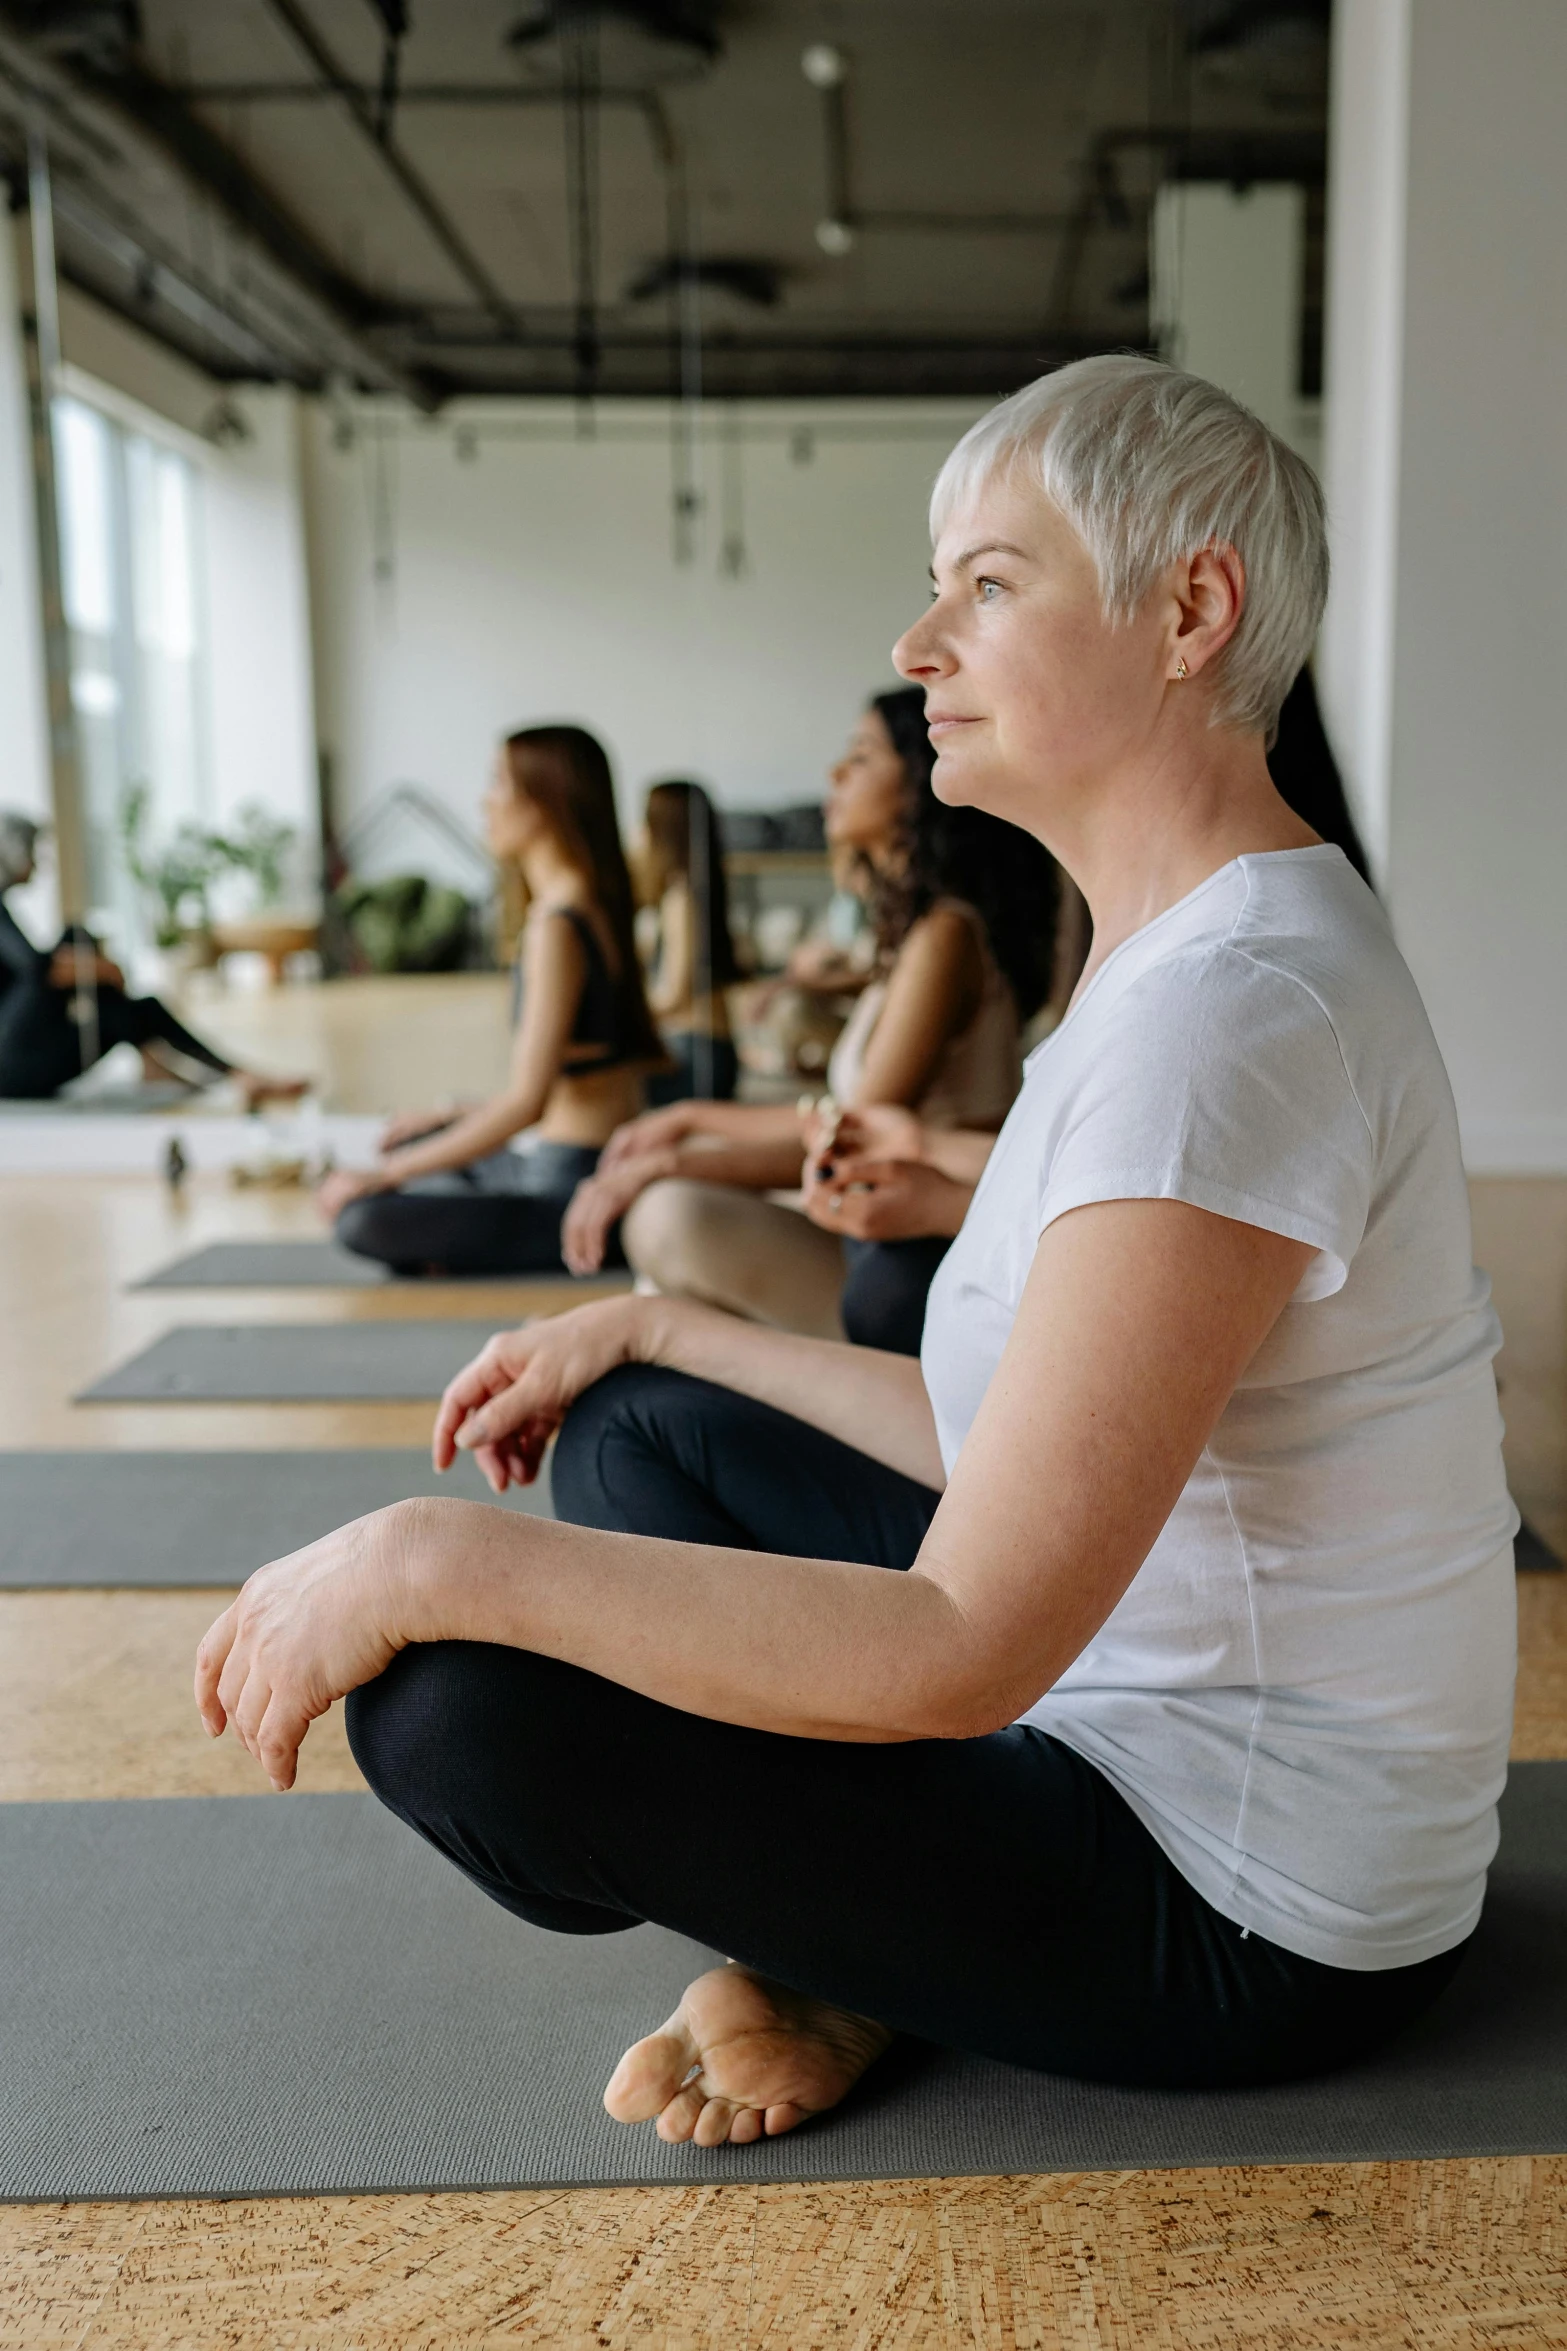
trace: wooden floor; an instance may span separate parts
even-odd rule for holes
[[[512,2343],[680,2351],[875,2351],[932,2346],[994,2351],[1341,2351],[1567,2351],[1567,2158],[1271,2168],[789,2188],[662,2189],[0,2208],[0,2346],[72,2346],[74,2351],[431,2351]],[[174,1321],[451,1312],[454,1293],[124,1293],[124,1283],[181,1248],[218,1235],[313,1230],[308,1200],[198,1185],[178,1204],[141,1179],[26,1179],[0,1182],[0,1409],[6,1447],[229,1447],[423,1442],[425,1407],[72,1407],[68,1396],[86,1378]],[[202,1738],[189,1705],[190,1653],[224,1593],[0,1593],[0,1800],[253,1792],[258,1779],[238,1749]],[[1476,1184],[1477,1253],[1493,1274],[1509,1340],[1502,1365],[1513,1490],[1548,1539],[1567,1544],[1567,1181]],[[1567,1577],[1520,1578],[1523,1653],[1515,1753],[1567,1757]],[[253,1037],[311,1037],[317,1067],[354,1054],[318,1002],[293,994],[242,1013]],[[357,1785],[339,1725],[331,1718],[306,1741],[303,1786]],[[399,1057],[396,1099],[418,1099],[408,1063]],[[457,1311],[484,1315],[490,1300],[464,1289]],[[435,999],[409,992],[410,1033]]]

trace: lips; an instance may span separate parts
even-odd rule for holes
[[[978,721],[963,714],[928,711],[926,715],[927,732],[933,737],[950,732]]]

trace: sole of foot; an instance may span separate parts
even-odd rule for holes
[[[604,2105],[611,2116],[627,2124],[654,2120],[659,2137],[669,2143],[744,2144],[785,2132],[837,2104],[893,2039],[890,2030],[865,2018],[793,1992],[733,1962],[695,1979],[667,2024],[626,2051],[605,2090]]]

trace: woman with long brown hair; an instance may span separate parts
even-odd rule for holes
[[[647,891],[658,912],[658,947],[647,995],[674,1068],[649,1082],[648,1102],[657,1108],[684,1099],[731,1100],[736,1088],[738,1065],[724,992],[741,977],[730,929],[721,833],[716,810],[701,784],[671,777],[650,785],[645,806]]]
[[[409,1272],[518,1272],[559,1270],[561,1217],[577,1185],[592,1172],[608,1135],[641,1107],[643,1071],[664,1057],[645,999],[633,940],[631,885],[618,829],[610,765],[600,743],[580,727],[552,724],[515,731],[500,746],[484,806],[491,851],[520,866],[531,904],[517,964],[518,1012],[510,1078],[495,1097],[461,1112],[413,1113],[388,1127],[375,1169],[334,1173],[321,1187],[318,1201],[345,1246]]]

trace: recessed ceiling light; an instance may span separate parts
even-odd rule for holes
[[[814,87],[824,90],[836,88],[846,80],[848,73],[848,61],[843,51],[828,42],[810,44],[802,55],[801,69],[805,77]]]

